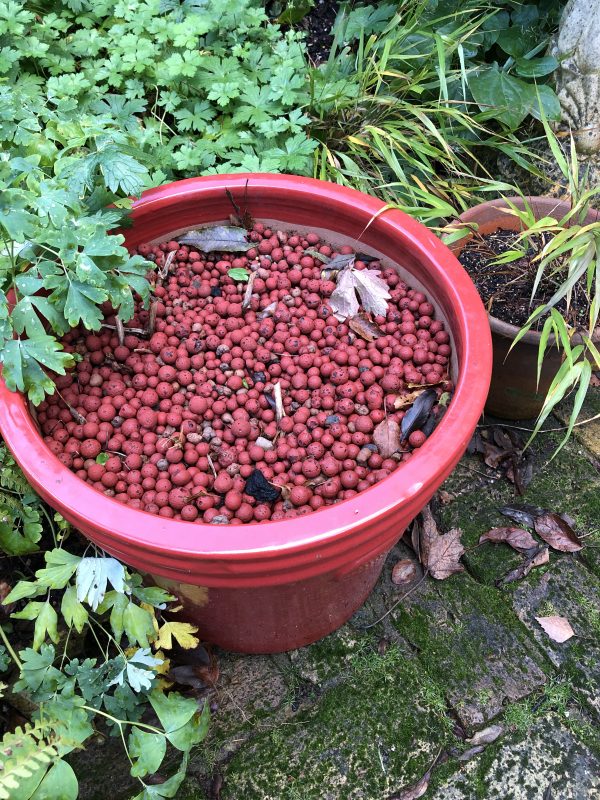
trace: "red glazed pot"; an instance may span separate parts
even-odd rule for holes
[[[453,342],[455,395],[438,429],[408,463],[383,481],[351,499],[301,518],[251,525],[214,526],[166,519],[124,506],[84,483],[54,457],[43,442],[23,396],[10,392],[0,379],[0,431],[31,484],[60,513],[100,547],[172,590],[181,599],[186,617],[199,624],[201,635],[226,649],[249,653],[279,652],[302,646],[321,638],[343,624],[365,600],[379,576],[386,554],[454,467],[465,450],[484,405],[491,371],[491,344],[486,313],[471,281],[450,251],[420,223],[398,211],[381,212],[384,203],[353,190],[308,178],[263,174],[241,174],[192,178],[147,192],[133,205],[133,227],[123,232],[130,247],[203,224],[225,221],[232,209],[224,189],[230,189],[242,205],[246,183],[249,210],[258,219],[278,222],[282,228],[319,230],[335,243],[353,243],[361,233],[360,249],[390,260],[415,287],[423,288],[446,321]]]
[[[489,393],[485,405],[485,411],[491,415],[512,420],[536,418],[541,410],[551,384],[562,363],[563,355],[554,345],[554,336],[550,337],[538,383],[537,378],[537,365],[539,344],[541,336],[537,331],[528,331],[511,351],[511,346],[520,329],[489,314],[493,351],[493,368]],[[479,204],[460,215],[459,221],[467,226],[476,224],[478,234],[486,235],[499,230],[522,231],[521,221],[515,216],[502,211],[508,204],[501,198]],[[549,216],[559,220],[567,214],[571,207],[569,203],[555,198],[539,196],[527,198],[537,219]],[[471,237],[467,237],[451,246],[452,251],[458,256]],[[510,201],[522,210],[526,207],[521,197],[510,197]],[[595,222],[599,217],[598,211],[591,210],[585,222]]]

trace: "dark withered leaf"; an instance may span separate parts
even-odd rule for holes
[[[467,453],[470,455],[479,454],[483,453],[484,445],[484,441],[480,431],[476,430],[473,435],[467,447]]]
[[[553,513],[548,513],[538,516],[535,520],[535,532],[554,549],[563,552],[576,552],[582,549],[583,546],[578,536],[568,523],[558,515]]]
[[[553,790],[551,782],[546,789],[543,796],[542,800],[554,800]]]
[[[222,295],[222,291],[220,287],[218,286],[213,286],[211,289],[211,297],[221,297]]]
[[[247,232],[244,228],[235,226],[220,225],[197,230],[193,230],[182,236],[178,240],[180,244],[191,245],[206,253],[217,252],[245,252],[249,247],[249,243],[246,237]]]
[[[352,317],[347,320],[347,324],[351,330],[366,341],[371,342],[383,335],[382,331],[378,326],[371,322],[365,317],[359,314],[359,315]]]
[[[437,399],[437,395],[435,389],[429,388],[418,397],[403,418],[401,424],[401,430],[402,438],[405,439],[415,430],[420,429],[427,419],[431,410]]]
[[[356,253],[356,259],[363,262],[367,264],[372,262],[374,261],[378,261],[379,259],[378,257],[363,253]]]
[[[521,504],[517,505],[509,505],[501,507],[497,511],[521,525],[533,528],[536,516],[546,513],[544,509],[528,504]]]
[[[174,667],[167,672],[167,678],[174,683],[184,686],[188,686],[197,690],[205,688],[206,684],[202,678],[197,673],[196,669],[193,665],[188,664]]]
[[[246,481],[244,492],[253,497],[260,503],[272,503],[279,499],[281,490],[269,483],[263,474],[260,469],[255,469]]]
[[[549,554],[548,547],[545,545],[538,548],[532,553],[516,568],[510,571],[504,576],[495,582],[496,586],[504,585],[522,579],[528,575],[534,567],[540,566],[549,562]]]
[[[527,487],[530,483],[533,477],[533,461],[529,455],[521,455],[515,452],[511,455],[511,459],[506,471],[506,476],[514,485],[519,495],[523,495]]]
[[[443,418],[447,410],[447,406],[441,406],[437,415],[430,413],[428,417],[425,422],[421,428],[421,431],[426,435],[424,436],[429,437],[437,427]]]
[[[265,392],[265,396],[272,410],[276,411],[277,405],[275,399],[272,394],[268,393]]]
[[[474,746],[485,745],[489,744],[495,741],[503,734],[505,729],[502,725],[494,724],[476,732],[471,738],[467,739],[467,742]]]
[[[456,755],[456,759],[460,762],[465,762],[471,759],[485,750],[485,745],[478,745],[470,748],[463,752]]]
[[[356,258],[356,254],[339,254],[327,262],[328,269],[333,270],[341,270],[345,268],[354,262]]]
[[[257,371],[259,372],[253,372],[251,376],[255,384],[256,383],[266,383],[267,380],[265,372],[261,371]]]

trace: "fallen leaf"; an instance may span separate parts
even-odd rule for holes
[[[527,487],[533,478],[533,461],[529,454],[523,455],[520,451],[516,451],[511,454],[511,460],[506,471],[506,476],[515,486],[519,495],[523,495]]]
[[[566,521],[556,514],[550,513],[539,515],[535,520],[535,527],[536,533],[554,549],[563,552],[576,552],[582,549],[583,545],[576,534],[571,527]]]
[[[430,543],[430,547],[428,561],[425,565],[428,570],[430,575],[435,579],[442,580],[456,573],[463,571],[464,567],[460,562],[460,558],[464,554],[465,549],[460,541],[462,530],[455,528],[447,532],[446,534],[440,535]]]
[[[348,325],[351,330],[367,342],[371,342],[383,335],[382,330],[363,316],[359,314],[359,315],[352,317],[348,320]]]
[[[430,768],[416,784],[403,790],[399,793],[389,797],[388,800],[417,800],[424,795],[428,788],[432,770]]]
[[[275,403],[275,407],[276,417],[277,422],[281,421],[282,418],[286,416],[283,404],[281,384],[282,383],[278,382],[274,384],[273,391],[273,395]]]
[[[474,736],[466,740],[470,744],[474,746],[491,744],[504,732],[504,727],[500,725],[492,725],[475,733]]]
[[[409,559],[405,559],[397,561],[392,570],[391,579],[394,584],[399,585],[403,585],[408,584],[414,581],[417,575],[417,568],[415,562]]]
[[[397,422],[390,418],[386,418],[378,424],[373,433],[373,441],[377,447],[380,455],[385,459],[391,457],[400,447],[400,427]]]
[[[378,655],[382,657],[386,653],[390,646],[390,640],[383,636],[378,642],[377,649]]]
[[[272,317],[277,309],[277,302],[273,302],[270,304],[258,314],[258,319],[262,320],[269,317]]]
[[[339,254],[332,258],[328,258],[327,265],[329,269],[340,271],[352,266],[356,259],[356,253],[350,254]]]
[[[394,408],[397,410],[403,409],[411,406],[415,401],[425,390],[425,388],[421,388],[404,394],[399,395],[395,398],[394,403]]]
[[[308,248],[303,251],[303,255],[311,256],[311,257],[315,258],[324,264],[328,264],[331,260],[330,257],[313,248]]]
[[[437,397],[436,390],[429,388],[422,393],[416,399],[412,406],[402,419],[401,428],[402,438],[407,439],[411,432],[420,428],[426,421],[432,408],[436,401]]]
[[[194,634],[198,632],[198,628],[190,623],[170,621],[164,623],[158,632],[158,636],[154,644],[156,648],[172,649],[174,638],[183,649],[193,649],[199,645],[199,639]]]
[[[446,491],[447,490],[440,489],[437,494],[437,496],[441,505],[447,505],[455,499],[454,495]]]
[[[544,509],[526,504],[521,505],[505,506],[498,509],[500,513],[518,523],[533,528],[535,522],[535,518],[540,515],[546,513]]]
[[[191,245],[206,253],[217,252],[245,252],[249,247],[249,243],[246,237],[247,232],[243,227],[220,225],[196,230],[192,230],[178,239],[180,244]]]
[[[554,794],[553,796],[553,792],[552,783],[550,783],[546,789],[543,796],[542,800],[553,800]]]
[[[219,772],[216,772],[211,782],[210,789],[210,796],[211,800],[220,800],[221,796],[221,791],[223,787],[224,781],[223,775]]]
[[[498,543],[505,543],[519,552],[524,552],[537,547],[537,542],[528,531],[521,528],[507,527],[496,527],[483,534],[479,539],[479,543],[487,541]]]
[[[457,755],[456,758],[459,762],[464,762],[469,760],[475,756],[479,754],[485,750],[485,746],[479,745],[471,748]]]
[[[418,520],[413,527],[414,532],[416,528],[416,534],[418,538],[415,550],[422,565],[426,567],[428,563],[432,543],[439,537],[438,528],[428,504],[422,511]]]
[[[573,637],[575,634],[568,620],[563,617],[554,615],[554,616],[535,617],[536,620],[551,639],[559,643],[563,643]]]
[[[246,269],[242,268],[233,268],[228,270],[227,275],[233,280],[237,282],[243,282],[248,280],[250,273]]]
[[[357,315],[361,306],[363,310],[374,315],[386,316],[388,307],[387,300],[391,297],[387,283],[380,276],[379,271],[369,269],[359,270],[353,269],[352,262],[341,271],[338,277],[336,288],[329,299],[329,303],[335,316],[342,321],[346,319]],[[328,269],[332,268],[336,259],[328,263]],[[360,305],[356,295],[360,298]]]
[[[490,442],[484,442],[483,449],[484,463],[492,469],[498,469],[503,462],[512,455],[512,451],[502,449]]]
[[[526,577],[533,568],[546,564],[549,560],[549,554],[548,547],[544,545],[539,548],[529,556],[516,568],[510,571],[504,576],[495,582],[497,587]]]

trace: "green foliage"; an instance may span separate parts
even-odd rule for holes
[[[3,447],[0,448],[0,484],[11,491],[17,504],[38,509],[56,546],[44,552],[45,566],[16,582],[3,604],[17,604],[11,619],[25,621],[25,630],[31,630],[31,646],[16,651],[12,642],[23,638],[23,622],[19,622],[19,636],[8,635],[8,622],[0,626],[0,671],[5,671],[11,658],[17,668],[10,691],[24,695],[35,708],[30,727],[5,734],[0,744],[0,800],[74,800],[78,795],[77,777],[63,758],[74,749],[84,746],[94,732],[94,726],[103,721],[114,734],[120,734],[131,763],[131,773],[142,785],[141,798],[173,796],[185,773],[188,751],[205,737],[209,721],[208,705],[200,711],[197,700],[184,697],[173,691],[166,694],[159,676],[169,669],[164,652],[172,644],[172,637],[196,646],[198,639],[190,635],[196,632],[196,627],[171,620],[163,622],[160,613],[173,598],[160,587],[143,587],[141,576],[90,546],[82,556],[65,549],[70,531],[60,517],[54,521],[41,502],[32,492]],[[169,742],[183,754],[180,768],[168,781],[155,788],[142,779],[160,769]],[[86,628],[97,643],[99,655],[82,659],[74,656],[68,646],[70,638],[82,635]],[[153,726],[140,722],[143,711],[150,704],[157,715],[161,726]],[[17,544],[11,550],[3,543],[6,556],[20,555],[23,548],[19,538],[7,538],[5,542]],[[20,519],[13,517],[13,524],[20,525]]]
[[[36,4],[34,11],[8,0],[0,0],[0,145],[5,155],[0,161],[0,359],[8,388],[26,393],[35,405],[54,390],[54,377],[72,366],[77,356],[64,350],[59,340],[74,325],[97,331],[102,322],[104,302],[117,310],[122,321],[132,318],[135,293],[148,302],[147,261],[127,255],[122,236],[112,232],[124,219],[130,200],[148,186],[206,171],[309,171],[314,144],[304,134],[309,119],[302,111],[308,100],[303,52],[298,34],[267,24],[267,17],[258,0],[215,0],[209,3],[154,0],[134,4],[80,1]],[[14,292],[14,308],[10,308],[6,295]]]
[[[334,27],[334,41],[328,62],[311,71],[313,133],[321,144],[315,158],[314,176],[342,182],[378,195],[428,223],[452,215],[471,204],[473,191],[489,189],[491,177],[482,164],[486,150],[501,151],[535,173],[528,149],[517,138],[516,129],[528,116],[556,118],[559,109],[556,95],[549,85],[540,85],[557,65],[551,57],[535,57],[543,50],[556,23],[559,3],[545,4],[544,14],[537,7],[511,3],[495,3],[493,9],[475,0],[419,0],[415,2],[342,7]]]

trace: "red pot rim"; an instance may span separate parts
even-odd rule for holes
[[[468,226],[474,223],[484,222],[487,227],[492,224],[497,227],[512,230],[518,230],[520,226],[518,219],[499,210],[508,207],[507,200],[521,209],[525,208],[524,200],[519,196],[510,196],[506,198],[496,198],[476,205],[461,214],[458,218],[458,222]],[[571,208],[571,204],[567,201],[547,196],[528,196],[524,198],[531,206],[537,219],[547,216],[554,216],[558,219],[563,218]],[[494,334],[513,340],[521,330],[521,326],[506,322],[488,313],[489,324]],[[523,343],[538,346],[541,338],[541,332],[530,330],[520,339]],[[454,243],[451,247],[452,252],[458,256],[472,236]],[[600,217],[600,211],[591,208],[586,218],[587,222],[597,221]],[[551,334],[548,341],[552,345],[555,341],[555,337]]]
[[[447,476],[465,449],[482,410],[488,390],[492,363],[491,341],[487,315],[473,283],[450,250],[422,224],[396,209],[384,211],[384,202],[346,187],[314,179],[276,174],[234,174],[191,178],[147,191],[133,204],[132,222],[157,214],[156,237],[177,229],[180,203],[186,197],[207,205],[221,201],[226,188],[243,191],[247,181],[250,201],[254,194],[282,204],[317,200],[320,207],[355,217],[359,232],[372,219],[366,241],[380,233],[397,237],[400,252],[403,247],[428,267],[432,290],[442,290],[451,305],[446,311],[453,334],[462,344],[454,397],[440,426],[412,459],[388,478],[351,499],[300,518],[258,524],[219,526],[167,519],[125,506],[90,487],[56,459],[42,440],[22,395],[10,391],[0,378],[0,432],[33,487],[60,513],[67,509],[69,519],[84,531],[97,530],[101,545],[133,562],[132,553],[159,554],[181,572],[198,572],[200,560],[207,574],[239,573],[259,575],[311,563],[361,544],[366,547],[391,510],[422,495],[424,505],[435,487]],[[124,231],[128,244],[136,244],[135,226]],[[158,223],[162,219],[169,220],[170,229]]]

